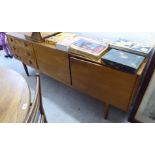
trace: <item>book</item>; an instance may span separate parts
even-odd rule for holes
[[[63,33],[60,33],[54,36],[50,37],[46,39],[45,38],[45,42],[52,45],[56,45],[58,41],[59,42],[66,40],[70,40],[74,39],[77,35],[73,33],[61,32]]]
[[[73,39],[65,39],[67,40],[64,39],[60,41],[57,41],[56,45],[56,49],[68,52],[70,46],[74,41],[75,43],[76,38],[71,38]]]
[[[82,56],[95,60],[100,59],[104,52],[105,51],[108,49],[108,45],[100,42],[98,41],[83,37],[78,37],[77,40],[78,41],[76,41],[70,46],[69,51],[71,53]]]
[[[136,72],[139,68],[143,62],[145,58],[146,57],[134,54],[119,50],[113,49],[110,50],[101,58],[102,62],[111,67],[119,70],[132,73],[136,73]]]
[[[119,39],[119,40],[110,43],[110,47],[113,48],[126,51],[127,52],[133,53],[139,55],[147,57],[153,48],[153,45],[149,44],[139,43],[141,42],[135,42],[123,39]]]

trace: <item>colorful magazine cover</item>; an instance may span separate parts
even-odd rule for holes
[[[63,41],[68,41],[66,40],[70,41],[75,39],[73,38],[76,38],[76,34],[72,33],[71,33],[64,32],[60,33],[54,36],[50,37],[46,39],[45,38],[45,42],[49,44],[55,45],[58,43],[56,42]]]
[[[124,39],[120,39],[118,40],[110,43],[110,47],[113,48],[122,50],[133,53],[139,55],[146,56],[150,53],[153,48],[153,45],[149,44],[139,43],[141,42],[135,42]]]
[[[85,49],[88,53],[88,51],[93,54],[96,55],[100,54],[100,52],[101,52],[106,48],[104,46],[95,42],[92,42],[84,39],[80,39],[74,43],[72,44],[78,47],[79,48],[83,49],[83,52]]]

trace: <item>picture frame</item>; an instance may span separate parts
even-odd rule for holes
[[[154,49],[153,49],[148,59],[148,61],[146,65],[146,67],[142,76],[138,90],[134,99],[133,104],[134,105],[129,116],[128,121],[134,123],[155,123],[155,86],[155,54]]]

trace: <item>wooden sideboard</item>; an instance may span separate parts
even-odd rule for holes
[[[96,98],[103,102],[105,104],[104,113],[104,117],[107,118],[110,105],[122,110],[128,112],[132,103],[133,98],[134,100],[135,93],[138,87],[139,83],[141,77],[145,67],[146,60],[142,65],[138,71],[134,74],[126,73],[106,66],[99,61],[97,62],[62,51],[56,49],[55,46],[49,45],[45,43],[38,43],[25,39],[24,35],[20,33],[8,33],[7,35],[8,41],[16,59],[20,60],[24,65],[28,65],[53,78],[80,91]]]

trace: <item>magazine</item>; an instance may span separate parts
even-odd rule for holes
[[[113,48],[126,51],[132,53],[139,55],[145,56],[145,57],[149,55],[149,54],[152,50],[153,49],[153,45],[149,44],[139,43],[141,42],[135,42],[123,39],[119,39],[119,40],[110,43],[110,47]]]
[[[95,59],[95,60],[102,56],[104,52],[108,47],[108,45],[104,44],[101,43],[95,40],[90,39],[83,37],[78,37],[77,41],[76,41],[70,46],[70,50],[68,50],[72,53],[76,53],[74,54],[80,55],[82,56],[92,58],[90,59]]]

